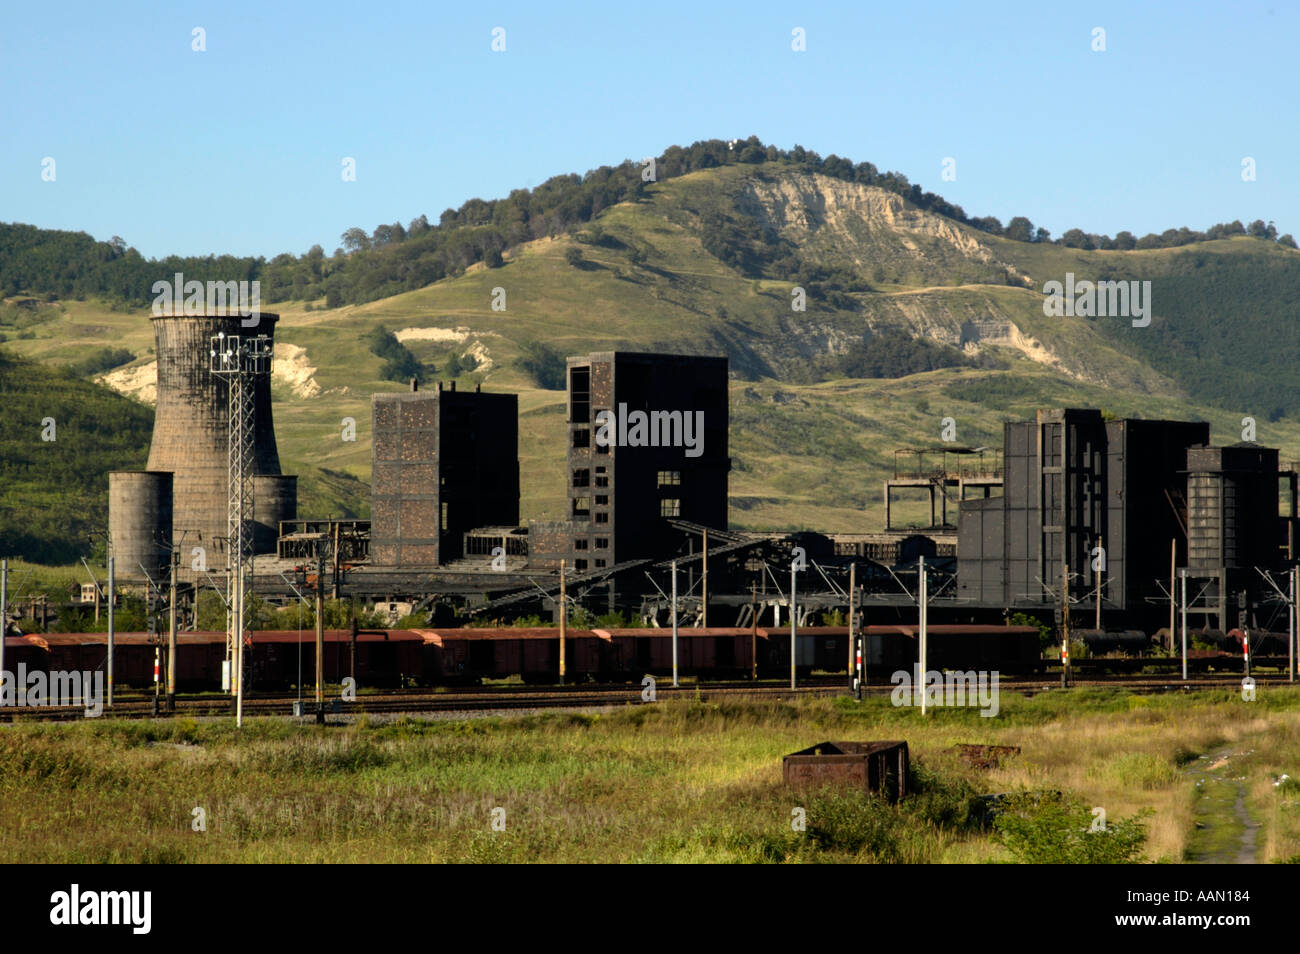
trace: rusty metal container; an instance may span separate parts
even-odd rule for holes
[[[906,796],[910,761],[907,743],[903,741],[827,741],[785,756],[783,760],[783,774],[786,785],[814,785],[836,783],[848,783],[885,795],[892,803]]]

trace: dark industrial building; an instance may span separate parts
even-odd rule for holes
[[[725,531],[728,517],[729,431],[728,363],[726,358],[623,352],[599,352],[567,360],[568,387],[567,520],[531,526],[533,555],[549,563],[565,557],[575,571],[598,570],[631,560],[657,558],[673,552],[683,539],[673,520]]]
[[[462,557],[465,534],[481,526],[516,526],[519,521],[518,411],[516,395],[457,391],[450,389],[372,395],[372,509],[370,555],[373,565],[411,567],[444,565]]]
[[[1221,629],[1237,623],[1225,617],[1229,591],[1258,591],[1256,567],[1268,569],[1279,564],[1278,452],[1252,444],[1211,448],[1208,423],[1149,420],[1105,420],[1097,410],[1061,409],[1040,411],[1035,421],[1004,424],[1005,495],[961,503],[958,540],[958,594],[975,604],[1007,607],[1062,606],[1067,566],[1073,605],[1094,609],[1097,580],[1092,564],[1099,563],[1102,608],[1141,615],[1167,611],[1171,562],[1206,583],[1192,612],[1216,617]]]

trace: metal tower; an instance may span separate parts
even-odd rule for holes
[[[227,335],[223,332],[210,340],[210,371],[226,379],[228,386],[228,508],[227,584],[228,588],[227,658],[231,663],[231,691],[235,693],[237,725],[241,725],[244,675],[243,650],[247,602],[252,573],[252,533],[253,509],[251,472],[254,464],[255,405],[254,396],[257,376],[269,374],[273,345],[268,335],[247,336]]]

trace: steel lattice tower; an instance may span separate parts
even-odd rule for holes
[[[252,473],[255,457],[254,441],[256,418],[255,391],[257,376],[269,373],[273,346],[271,338],[265,335],[243,337],[221,334],[211,339],[210,358],[212,372],[226,379],[228,387],[228,512],[227,580],[228,598],[227,633],[227,658],[232,664],[231,690],[235,695],[237,724],[242,724],[242,706],[244,673],[243,652],[246,613],[252,574],[252,524],[253,520]]]

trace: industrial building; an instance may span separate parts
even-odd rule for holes
[[[660,558],[675,551],[684,538],[675,521],[726,531],[728,518],[729,430],[728,362],[726,358],[623,352],[597,352],[567,360],[567,519],[530,527],[532,554],[552,566],[562,558],[577,572],[606,568],[630,561]]]
[[[193,578],[194,548],[198,548],[208,569],[225,568],[229,521],[229,383],[211,369],[211,343],[215,338],[263,335],[272,338],[278,315],[264,312],[254,319],[231,315],[153,317],[157,366],[157,406],[146,471],[110,474],[110,543],[120,577],[140,578],[143,569],[151,575],[167,566],[172,546],[184,552],[179,574]],[[281,474],[273,422],[269,373],[252,378],[253,429],[251,469],[253,512],[253,552],[274,552],[281,522],[296,519],[296,477]]]
[[[453,385],[372,396],[372,519],[297,519],[295,478],[279,474],[267,374],[253,381],[254,589],[273,599],[295,598],[289,577],[303,587],[318,558],[327,559],[328,593],[402,604],[446,622],[462,611],[488,619],[559,610],[559,563],[566,563],[567,595],[595,612],[621,610],[660,626],[670,618],[671,567],[679,570],[679,617],[686,626],[749,625],[788,614],[790,557],[798,551],[809,561],[797,601],[800,619],[845,606],[849,564],[856,564],[864,610],[877,622],[896,624],[912,618],[918,558],[936,578],[931,600],[938,618],[969,625],[997,622],[1016,609],[1061,619],[1062,607],[1105,613],[1105,621],[1152,630],[1168,619],[1172,576],[1186,570],[1194,625],[1225,630],[1242,622],[1267,594],[1258,574],[1295,558],[1296,472],[1279,466],[1277,451],[1253,444],[1213,447],[1206,422],[1115,420],[1090,409],[1042,410],[1034,420],[1005,423],[1002,449],[938,447],[901,449],[884,493],[930,493],[931,527],[869,533],[750,533],[728,529],[729,399],[727,358],[609,351],[567,359],[564,519],[519,523],[518,401],[516,395],[457,391]],[[110,526],[119,576],[163,574],[172,549],[204,548],[213,578],[224,576],[229,495],[228,384],[209,368],[209,340],[219,334],[273,334],[276,316],[263,314],[258,327],[246,330],[238,317],[154,318],[158,360],[158,410],[147,471],[110,475]],[[1279,517],[1278,477],[1290,479],[1290,515]]]
[[[1152,420],[1106,420],[1098,410],[1060,409],[1039,411],[1036,421],[1004,424],[1005,487],[1002,497],[961,502],[958,533],[957,594],[975,605],[1028,608],[1065,606],[1067,584],[1071,606],[1096,610],[1099,593],[1103,612],[1119,611],[1136,620],[1167,613],[1173,580],[1181,568],[1202,581],[1190,611],[1224,631],[1238,623],[1227,611],[1228,595],[1237,593],[1243,607],[1262,593],[1258,569],[1277,568],[1288,556],[1278,548],[1283,519],[1278,516],[1278,451],[1251,444],[1212,448],[1208,423]]]
[[[440,384],[431,392],[384,393],[372,395],[372,508],[370,562],[379,566],[428,567],[446,565],[463,557],[465,535],[477,527],[519,524],[518,407],[516,395],[455,391],[454,381],[447,391]]]

